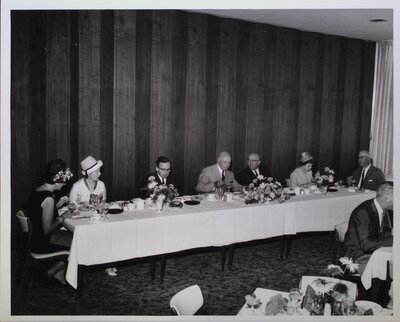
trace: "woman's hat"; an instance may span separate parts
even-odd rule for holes
[[[313,159],[312,155],[311,155],[307,152],[302,152],[300,156],[300,162],[305,163],[306,163],[311,161],[312,163]]]
[[[97,160],[93,157],[92,156],[88,156],[82,161],[81,162],[82,173],[83,175],[87,175],[95,171],[100,168],[103,164],[101,160]]]

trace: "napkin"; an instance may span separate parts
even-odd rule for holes
[[[276,315],[276,314],[281,312],[283,308],[287,305],[287,300],[285,300],[281,294],[277,294],[277,295],[271,297],[269,301],[266,306],[265,310],[265,314],[268,315]]]

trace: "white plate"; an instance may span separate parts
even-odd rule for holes
[[[372,309],[374,313],[375,314],[381,312],[382,312],[383,309],[382,306],[377,303],[369,301],[356,301],[355,303],[357,307],[359,307],[365,310]]]

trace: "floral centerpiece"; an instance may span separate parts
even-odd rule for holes
[[[174,198],[178,196],[177,189],[175,189],[174,185],[170,184],[160,184],[156,181],[154,176],[150,176],[148,180],[149,180],[147,187],[150,193],[150,197],[154,202],[161,201],[164,203],[167,202],[171,202]]]
[[[245,196],[244,196],[246,204],[257,203],[262,203],[269,202],[279,197],[284,196],[283,191],[282,184],[274,178],[270,177],[264,177],[263,175],[259,175],[258,177],[254,179],[252,183],[249,184],[249,186],[244,188],[244,192]]]
[[[325,167],[322,173],[317,173],[315,177],[315,180],[318,185],[323,186],[327,186],[327,187],[335,185],[335,180],[334,176],[335,174],[334,170],[330,169],[329,167]]]

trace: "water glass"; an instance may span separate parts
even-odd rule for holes
[[[299,305],[299,301],[300,301],[302,297],[302,293],[300,289],[296,288],[291,288],[293,289],[290,289],[289,297],[292,303],[293,303],[296,310],[297,311]]]
[[[343,315],[349,316],[347,315],[353,315],[355,311],[355,303],[353,299],[348,297],[342,300],[341,308],[342,312],[342,316]]]

